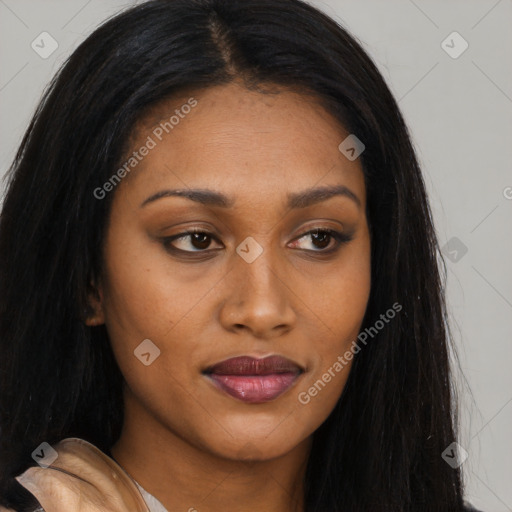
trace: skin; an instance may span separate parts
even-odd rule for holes
[[[249,91],[238,81],[167,100],[141,121],[132,140],[132,151],[142,146],[160,119],[167,118],[192,95],[198,103],[116,188],[104,249],[104,270],[91,303],[96,313],[86,322],[90,325],[106,324],[116,359],[125,378],[125,421],[121,437],[111,450],[115,459],[149,492],[159,499],[168,510],[211,512],[220,510],[278,512],[303,510],[303,477],[314,431],[326,420],[342,393],[350,368],[350,362],[305,406],[298,400],[349,348],[361,326],[370,293],[370,238],[366,215],[366,191],[360,160],[349,161],[337,148],[348,132],[312,98],[280,88],[278,95]],[[287,357],[306,369],[290,390],[271,402],[250,405],[221,392],[200,372],[208,366],[231,357],[246,355],[261,357],[276,354]],[[181,197],[164,197],[140,207],[145,200],[161,190],[191,188],[212,189],[232,197],[235,204],[227,208],[206,205]],[[338,195],[303,208],[287,208],[287,194],[329,185],[344,185],[359,199],[360,205],[345,195]],[[317,227],[353,234],[353,239],[328,256],[321,253],[338,245],[334,238],[317,239],[305,233]],[[215,236],[197,241],[191,236],[170,243],[193,257],[167,251],[163,239],[183,232],[195,226]],[[149,339],[161,350],[160,356],[146,367],[133,353],[143,339]],[[263,253],[249,264],[235,250],[250,235],[263,249]]]

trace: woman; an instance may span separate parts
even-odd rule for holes
[[[109,20],[80,45],[53,81],[33,119],[12,166],[0,224],[1,461],[0,485],[1,505],[17,511],[249,510],[254,511],[464,511],[462,477],[456,451],[456,412],[449,367],[449,342],[442,282],[437,261],[439,251],[421,173],[402,116],[378,70],[353,37],[325,15],[299,0],[157,0],[144,3]]]

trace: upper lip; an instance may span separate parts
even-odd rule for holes
[[[266,375],[280,373],[294,373],[298,374],[303,372],[304,370],[300,365],[282,356],[274,355],[263,358],[256,358],[249,356],[243,356],[230,358],[213,365],[205,369],[203,373],[211,374],[212,373],[226,375]]]

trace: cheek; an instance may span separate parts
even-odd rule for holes
[[[187,362],[187,351],[183,345],[190,347],[194,339],[194,335],[186,336],[178,330],[187,327],[187,322],[183,320],[193,304],[198,302],[200,298],[199,290],[189,285],[178,272],[171,273],[165,251],[156,243],[150,243],[141,235],[128,230],[117,229],[111,232],[107,240],[105,257],[106,265],[103,299],[106,326],[115,356],[124,375],[134,379],[142,378],[147,384],[162,376],[164,359]],[[164,345],[164,340],[177,335],[188,343],[176,343]],[[141,356],[149,352],[150,356]]]
[[[371,283],[371,265],[368,239],[365,238],[351,248],[340,261],[339,266],[334,270],[330,268],[331,278],[325,278],[317,281],[320,286],[312,288],[313,292],[309,294],[309,303],[317,318],[317,327],[316,332],[325,334],[314,338],[314,364],[311,372],[298,391],[297,397],[299,404],[308,410],[308,414],[300,415],[307,424],[305,428],[315,428],[325,420],[336,404],[344,388],[354,359],[362,348],[356,344],[370,295]]]
[[[369,235],[366,228],[364,234],[358,238],[346,253],[346,257],[341,259],[340,269],[337,275],[336,282],[332,282],[329,291],[332,298],[329,308],[329,316],[333,321],[333,331],[343,333],[348,330],[350,335],[357,334],[364,316],[370,294],[371,284],[371,256]]]
[[[172,417],[175,427],[190,428],[188,421],[201,415],[201,409],[197,409],[187,390],[192,387],[197,365],[197,351],[200,347],[201,333],[201,322],[198,316],[201,299],[205,294],[205,286],[192,286],[182,274],[170,271],[169,265],[165,263],[165,253],[156,244],[154,248],[147,245],[143,251],[137,252],[137,246],[116,245],[118,249],[110,250],[108,261],[113,262],[107,266],[108,280],[104,297],[105,321],[115,358],[132,395],[163,422]],[[184,409],[188,411],[187,415],[183,414]]]
[[[162,339],[172,330],[181,325],[183,320],[200,302],[205,295],[215,284],[213,277],[193,281],[190,272],[182,271],[171,264],[169,256],[161,245],[138,233],[126,230],[126,236],[121,236],[123,231],[119,229],[119,234],[113,232],[107,246],[106,258],[107,264],[106,273],[108,280],[105,284],[104,303],[106,324],[114,344],[120,337],[125,345],[141,341],[146,338]],[[123,238],[129,239],[129,243],[122,243]],[[196,277],[200,275],[196,270]]]
[[[318,339],[316,350],[324,356],[331,356],[338,353],[356,337],[361,326],[368,302],[371,286],[371,272],[370,249],[368,236],[361,236],[343,249],[337,261],[328,267],[325,272],[317,272],[314,279],[310,277],[303,281],[302,297],[306,297],[307,304],[317,318],[318,328],[327,333],[325,337]]]

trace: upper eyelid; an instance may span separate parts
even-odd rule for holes
[[[181,238],[185,238],[190,235],[197,234],[205,234],[220,243],[222,243],[216,234],[209,231],[205,229],[196,229],[192,228],[182,232],[168,237],[164,237],[164,240],[170,243]],[[317,227],[309,228],[295,236],[292,241],[299,239],[316,231],[331,232],[335,233],[339,235],[345,234],[341,231],[330,227],[321,227]],[[189,251],[181,250],[184,252],[207,252],[206,248],[204,251]],[[347,233],[347,236],[350,236],[350,233]]]
[[[192,228],[192,229],[181,232],[164,238],[171,239],[177,239],[182,238],[189,235],[196,234],[205,234],[209,236],[218,240],[218,235],[206,229],[196,229]],[[298,234],[295,238],[300,237],[315,231],[324,231],[329,232],[329,231],[341,233],[343,232],[335,228],[327,227],[313,227],[305,230]]]

